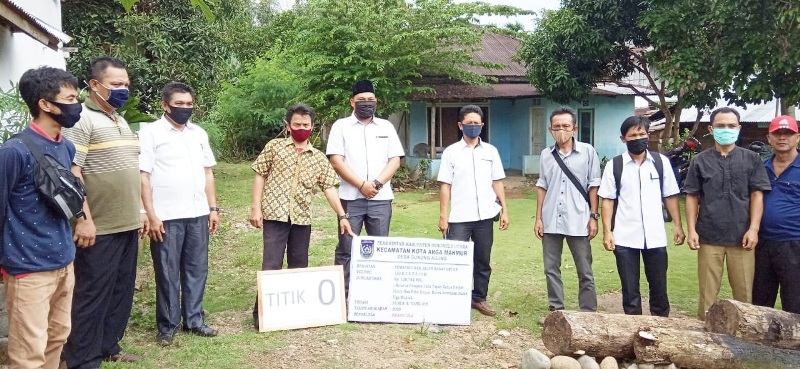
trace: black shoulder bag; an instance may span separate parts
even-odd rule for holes
[[[86,194],[85,188],[81,180],[69,170],[60,165],[56,159],[49,155],[45,155],[29,138],[22,134],[17,134],[11,138],[18,138],[26,145],[36,162],[33,175],[36,188],[47,204],[58,214],[69,220],[73,218],[84,217],[83,206]]]
[[[558,146],[554,144],[552,151],[555,160],[558,164],[562,171],[568,178],[581,194],[590,206],[590,201],[588,192],[582,186],[578,180],[565,164],[561,158],[558,152]]]

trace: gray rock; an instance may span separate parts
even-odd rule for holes
[[[528,349],[523,355],[521,364],[520,369],[549,369],[551,365],[550,359],[544,354],[538,350],[534,349]]]
[[[502,337],[509,337],[511,333],[505,330],[500,330],[497,334]]]
[[[639,366],[635,363],[631,364],[631,365],[626,368],[628,369],[639,369]]]
[[[565,356],[556,356],[551,359],[551,369],[581,369],[581,365],[578,361],[571,357]]]
[[[600,369],[599,365],[595,359],[589,356],[584,355],[580,357],[576,360],[580,363],[581,369]]]
[[[617,361],[614,357],[608,356],[603,359],[600,364],[600,369],[619,369],[620,367]]]
[[[642,363],[638,364],[639,369],[655,369],[655,365],[650,363]]]

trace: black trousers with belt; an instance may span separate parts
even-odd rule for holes
[[[72,310],[72,329],[64,349],[64,357],[69,369],[98,368],[104,357],[119,354],[123,350],[119,344],[124,335],[132,309],[138,251],[138,229],[105,235],[97,235],[94,246],[77,249],[74,263],[75,281]]]

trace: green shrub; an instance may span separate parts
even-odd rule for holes
[[[11,87],[7,90],[0,89],[0,143],[4,142],[13,135],[21,131],[27,126],[31,119],[29,111],[27,107],[21,98],[17,85],[12,82]]]

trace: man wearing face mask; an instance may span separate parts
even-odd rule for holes
[[[560,267],[564,238],[572,253],[579,280],[579,307],[581,311],[597,311],[597,302],[592,267],[591,240],[597,235],[599,214],[597,192],[601,179],[601,174],[598,155],[592,146],[574,139],[574,133],[578,131],[575,122],[576,113],[570,107],[560,107],[550,114],[550,131],[556,142],[555,146],[543,150],[541,154],[539,178],[536,184],[538,196],[535,228],[535,235],[542,241],[544,268],[547,283],[549,307],[551,311],[565,309]]]
[[[80,121],[74,127],[64,130],[63,135],[75,144],[76,153],[71,170],[85,182],[88,195],[84,204],[85,219],[80,217],[74,227],[74,238],[77,248],[75,262],[75,287],[72,312],[73,329],[65,347],[65,358],[68,368],[98,368],[102,361],[137,361],[138,356],[123,352],[118,342],[123,338],[133,304],[139,236],[146,234],[149,223],[141,202],[141,181],[139,171],[139,146],[137,138],[123,118],[114,110],[124,105],[129,95],[128,86],[130,82],[124,63],[112,57],[101,57],[92,61],[90,69],[89,96],[84,103]]]
[[[706,312],[717,299],[721,284],[723,269],[726,265],[733,298],[751,304],[755,264],[755,255],[753,251],[757,243],[763,209],[763,191],[771,190],[771,186],[758,153],[736,146],[740,128],[739,114],[735,109],[724,107],[711,112],[709,130],[714,136],[715,146],[698,154],[691,162],[685,183],[686,203],[685,207],[688,230],[687,242],[690,248],[698,251],[698,281],[699,287],[698,318],[704,321]]]
[[[393,124],[387,120],[376,117],[377,100],[373,83],[368,80],[360,80],[353,85],[350,103],[354,111],[351,116],[337,120],[333,125],[329,135],[326,152],[333,167],[340,178],[339,194],[344,210],[347,214],[354,233],[360,234],[363,225],[370,236],[388,236],[392,210],[393,194],[390,181],[400,164],[404,151]],[[349,284],[349,271],[352,236],[346,233],[340,233],[339,240],[335,253],[335,264],[344,266],[346,294]]]
[[[68,219],[51,208],[40,194],[34,182],[34,168],[38,164],[25,141],[56,160],[63,167],[68,169],[76,151],[73,144],[61,136],[62,127],[71,127],[80,119],[81,105],[78,101],[78,80],[65,70],[49,67],[27,70],[19,81],[19,91],[33,118],[29,127],[0,146],[0,221],[0,271],[4,280],[6,301],[8,305],[8,363],[11,368],[37,368],[54,369],[58,367],[62,348],[70,331],[70,315],[74,282],[73,263],[75,248]]]
[[[646,118],[633,116],[626,119],[621,126],[621,141],[627,145],[627,151],[606,164],[598,193],[603,198],[602,207],[603,245],[606,250],[614,252],[622,290],[622,302],[624,313],[630,315],[642,315],[640,284],[640,257],[643,263],[650,294],[650,313],[654,316],[669,316],[670,305],[667,293],[667,241],[661,204],[662,200],[675,222],[673,241],[675,245],[681,245],[685,238],[680,218],[678,195],[680,191],[673,170],[659,170],[657,162],[670,163],[665,156],[647,150],[650,121]],[[621,167],[620,180],[616,179],[615,168],[618,163]]]
[[[164,113],[161,119],[142,128],[139,133],[141,151],[139,158],[143,204],[150,223],[150,246],[155,274],[156,290],[156,307],[157,343],[163,346],[171,345],[182,321],[182,329],[198,336],[212,337],[217,335],[217,331],[205,323],[202,304],[208,272],[208,256],[209,234],[216,234],[219,221],[219,209],[216,203],[214,177],[212,169],[216,163],[206,132],[200,127],[189,121],[192,114],[195,92],[193,88],[181,82],[170,82],[162,90],[162,106]]]
[[[440,170],[437,179],[440,183],[440,213],[438,228],[445,238],[460,241],[472,241],[474,245],[473,266],[473,286],[471,307],[486,316],[495,316],[496,312],[487,301],[489,281],[491,274],[490,258],[493,241],[493,221],[499,216],[499,230],[506,230],[509,224],[508,209],[502,180],[505,176],[501,159],[496,148],[480,139],[480,135],[483,125],[483,113],[480,107],[473,105],[468,105],[460,109],[458,125],[463,134],[463,139],[447,147],[442,154]]]
[[[314,111],[305,104],[297,104],[288,108],[285,116],[286,128],[291,137],[271,140],[266,145],[251,167],[256,173],[253,185],[250,224],[255,227],[263,229],[263,256],[261,270],[281,270],[285,254],[288,268],[308,268],[308,258],[311,230],[313,191],[315,187],[322,191],[335,214],[339,224],[339,233],[354,236],[346,213],[342,206],[335,186],[337,181],[336,174],[324,153],[314,148],[309,139],[313,130]],[[258,330],[258,303],[253,310],[254,326]]]

